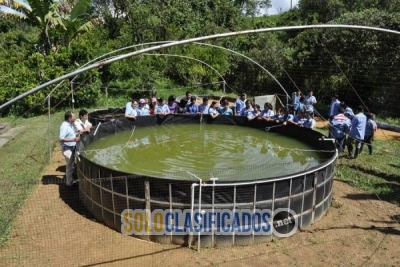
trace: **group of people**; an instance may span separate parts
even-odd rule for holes
[[[200,105],[196,103],[197,98],[187,91],[185,95],[178,103],[174,96],[170,96],[166,102],[163,98],[152,98],[151,103],[145,98],[138,100],[134,99],[126,104],[125,115],[126,118],[134,119],[138,116],[143,116],[159,114],[161,115],[172,114],[209,114],[213,119],[220,115],[233,115],[246,117],[250,120],[257,120],[275,121],[284,125],[291,124],[303,127],[314,129],[316,125],[313,115],[313,107],[307,109],[297,106],[295,115],[290,108],[279,108],[275,112],[271,103],[266,102],[262,110],[259,105],[248,99],[246,93],[240,93],[232,107],[227,98],[221,98],[219,102],[213,101],[209,105],[209,98],[204,96]],[[316,103],[315,97],[312,97],[311,106]]]
[[[162,98],[151,98],[151,103],[147,98],[143,98],[138,101],[134,99],[126,104],[125,115],[126,118],[134,119],[138,116],[177,114],[209,114],[213,119],[220,115],[234,115],[247,117],[248,120],[259,120],[272,121],[286,125],[290,124],[312,129],[316,128],[316,122],[314,119],[314,106],[317,102],[312,90],[304,97],[299,90],[293,94],[293,101],[291,106],[280,108],[274,111],[272,104],[267,101],[262,108],[248,99],[246,93],[240,93],[233,106],[231,106],[227,98],[221,98],[219,102],[213,100],[210,105],[208,97],[203,97],[201,105],[196,103],[197,98],[189,92],[177,103],[175,96],[170,96],[166,101]],[[365,143],[368,147],[370,155],[373,152],[372,143],[377,126],[373,114],[364,114],[362,106],[357,107],[355,114],[344,102],[340,102],[337,95],[333,95],[329,111],[330,115],[329,124],[329,136],[335,139],[339,153],[343,152],[346,145],[348,149],[349,158],[356,158],[362,150]],[[67,186],[73,185],[76,181],[74,178],[74,157],[76,145],[80,140],[81,135],[90,132],[92,125],[88,119],[88,112],[85,110],[80,110],[78,119],[74,113],[69,111],[65,113],[64,120],[60,128],[59,141],[61,145],[63,155],[66,161],[66,182]]]
[[[88,119],[88,112],[85,110],[81,110],[79,113],[79,118],[76,118],[76,116],[73,112],[69,111],[65,113],[64,117],[64,121],[60,127],[59,140],[61,147],[63,155],[66,161],[66,185],[71,186],[78,181],[74,179],[75,163],[75,153],[76,145],[80,140],[82,135],[91,131],[92,125]]]
[[[329,135],[334,138],[338,149],[339,153],[343,152],[346,146],[348,150],[348,157],[351,159],[357,158],[362,151],[365,143],[368,146],[369,154],[373,153],[372,141],[374,140],[374,135],[377,129],[377,125],[374,119],[374,114],[368,113],[364,114],[362,106],[358,106],[355,110],[355,114],[353,111],[345,102],[340,102],[337,95],[333,95],[329,110],[330,114]]]

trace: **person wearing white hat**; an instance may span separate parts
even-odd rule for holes
[[[146,108],[146,104],[145,99],[140,99],[139,102],[139,107],[137,109],[138,116],[143,116],[150,115],[150,112],[148,108]]]

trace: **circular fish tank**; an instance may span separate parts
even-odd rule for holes
[[[246,234],[235,232],[223,234],[217,231],[217,223],[210,224],[205,232],[187,231],[183,233],[170,232],[158,235],[153,232],[129,235],[156,242],[184,245],[191,247],[215,247],[256,244],[293,233],[314,223],[329,209],[332,199],[332,186],[337,152],[333,142],[325,139],[323,135],[315,131],[295,126],[284,126],[271,122],[257,120],[249,122],[246,117],[234,116],[219,116],[213,119],[207,115],[199,116],[185,115],[149,116],[139,117],[134,121],[120,117],[108,120],[104,115],[108,110],[92,112],[89,117],[97,124],[90,134],[82,139],[79,155],[78,170],[80,198],[86,207],[96,218],[115,230],[123,232],[125,210],[170,211],[190,211],[192,218],[207,211],[269,210],[271,216],[269,220],[272,229],[279,229],[263,235],[253,230]],[[175,229],[185,229],[187,221],[181,218],[174,223]],[[141,222],[154,227],[155,222],[147,218]],[[203,224],[207,224],[204,216]]]

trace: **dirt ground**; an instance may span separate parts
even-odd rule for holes
[[[53,155],[53,161],[45,170],[41,182],[27,199],[20,211],[8,242],[0,251],[0,266],[211,266],[224,266],[228,267],[241,266],[400,266],[400,207],[378,199],[376,195],[370,195],[339,181],[334,181],[334,204],[323,218],[307,229],[297,233],[291,237],[253,246],[228,248],[203,249],[199,252],[185,247],[152,243],[125,236],[109,228],[98,222],[84,210],[78,198],[78,188],[66,188],[62,181],[65,169],[65,164],[61,153],[58,149]]]

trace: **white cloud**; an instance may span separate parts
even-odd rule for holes
[[[284,12],[290,9],[291,5],[293,9],[295,7],[296,7],[299,1],[300,0],[271,0],[271,3],[272,7],[268,9],[266,13],[269,15],[273,15]]]

